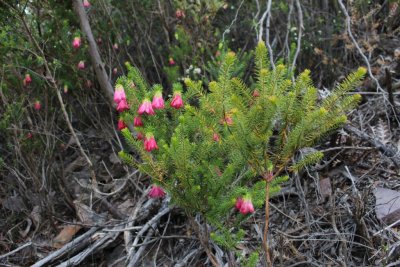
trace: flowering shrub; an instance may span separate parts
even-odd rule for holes
[[[323,157],[322,152],[314,152],[305,156],[298,162],[293,161],[295,153],[300,149],[312,145],[329,132],[346,122],[345,111],[353,108],[360,99],[360,95],[350,95],[344,94],[355,87],[365,74],[365,70],[361,68],[346,79],[329,97],[319,103],[316,89],[311,84],[310,73],[307,69],[292,83],[290,73],[286,66],[280,65],[270,70],[267,59],[267,51],[264,43],[260,42],[255,51],[255,82],[249,87],[237,77],[231,77],[237,60],[234,52],[227,53],[220,67],[218,79],[209,83],[207,89],[203,88],[202,81],[184,80],[185,90],[180,83],[173,84],[173,96],[167,96],[160,85],[149,86],[137,70],[127,63],[128,75],[117,80],[116,95],[124,88],[129,109],[124,110],[119,116],[123,121],[134,126],[135,133],[124,127],[122,132],[128,143],[139,153],[140,159],[122,151],[120,157],[151,177],[153,186],[149,197],[162,197],[164,190],[171,196],[173,203],[183,208],[189,216],[199,214],[214,227],[215,232],[211,235],[214,239],[227,246],[233,248],[237,238],[242,238],[243,232],[231,230],[256,210],[261,208],[267,201],[270,195],[279,191],[279,184],[287,180],[289,174],[318,161]]]

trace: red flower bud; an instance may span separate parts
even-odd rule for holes
[[[158,149],[158,147],[155,139],[153,135],[151,134],[146,134],[146,136],[144,140],[144,147],[146,151],[151,152],[153,150]]]
[[[91,5],[89,1],[87,0],[83,0],[83,5],[85,8],[89,8]]]
[[[82,59],[78,64],[78,66],[77,64],[78,69],[83,70],[85,67],[85,63]]]
[[[134,125],[135,127],[139,127],[143,126],[143,121],[142,123],[141,117],[134,117]]]
[[[126,128],[127,128],[127,126],[123,120],[121,119],[119,119],[118,122],[118,130],[120,131]]]
[[[41,105],[40,101],[36,100],[38,101],[35,101],[34,105],[34,109],[38,111],[41,109]]]
[[[178,19],[185,18],[185,14],[183,10],[179,9],[177,9],[175,13],[176,18]]]
[[[74,38],[72,43],[73,47],[73,48],[78,49],[81,45],[81,38],[78,36]]]
[[[174,95],[172,100],[170,104],[170,106],[176,109],[178,109],[182,107],[183,107],[183,101],[181,95],[181,93],[179,92],[174,92]]]
[[[255,97],[259,97],[260,95],[259,91],[258,90],[254,90],[252,94],[254,98]]]
[[[164,189],[156,185],[152,185],[152,187],[150,191],[149,192],[148,196],[151,198],[163,198],[166,194],[167,193],[163,190]]]

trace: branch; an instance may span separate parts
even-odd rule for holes
[[[94,39],[89,21],[84,8],[81,0],[74,0],[73,4],[80,21],[81,29],[85,34],[87,38],[89,45],[89,52],[91,59],[92,63],[94,66],[95,72],[101,88],[109,100],[112,105],[113,101],[113,95],[114,91],[107,74],[105,70],[104,65],[101,60],[97,45]]]

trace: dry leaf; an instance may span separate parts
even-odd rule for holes
[[[78,225],[66,225],[61,231],[53,240],[52,245],[55,248],[60,248],[70,241],[73,237],[82,227]]]

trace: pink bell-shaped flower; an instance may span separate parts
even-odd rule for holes
[[[81,70],[85,68],[85,63],[82,59],[81,62],[80,60],[77,66],[79,70],[80,68]]]
[[[81,45],[81,37],[78,36],[74,38],[72,44],[73,48],[78,49]]]
[[[154,115],[155,113],[152,106],[151,101],[146,98],[140,106],[138,110],[138,113],[141,115],[146,113],[146,114],[150,115]]]
[[[34,109],[38,111],[41,109],[41,104],[39,100],[36,100],[34,104]]]
[[[182,97],[180,92],[176,91],[175,93],[174,91],[174,95],[172,100],[170,104],[170,106],[176,109],[178,109],[182,107],[183,107],[183,102]]]
[[[228,115],[227,115],[222,119],[221,119],[220,123],[223,124],[229,125],[229,126],[233,124],[233,122],[232,118]]]
[[[155,109],[163,109],[164,107],[164,101],[162,97],[162,93],[159,91],[157,91],[154,96],[152,102],[152,107]]]
[[[185,14],[183,10],[179,9],[177,9],[175,13],[176,18],[178,19],[185,18]]]
[[[241,206],[242,206],[243,200],[242,198],[239,198],[236,200],[235,207],[237,210],[240,210]]]
[[[213,133],[213,140],[216,142],[220,141],[220,138],[218,134],[217,133]]]
[[[146,151],[151,152],[153,150],[158,149],[158,147],[155,139],[153,135],[153,134],[149,133],[151,134],[146,134],[144,141],[144,147]]]
[[[235,205],[235,206],[239,211],[241,213],[244,215],[249,214],[247,213],[252,213],[254,212],[254,208],[251,199],[247,198],[242,198],[244,199],[239,198],[241,199],[238,199]]]
[[[254,90],[252,94],[254,98],[255,97],[259,97],[260,95],[259,91],[258,90]]]
[[[169,59],[169,64],[170,66],[174,66],[176,64],[173,58],[171,56]]]
[[[121,119],[119,119],[118,122],[118,130],[120,131],[126,128],[127,128],[127,126],[123,120]]]
[[[89,1],[88,0],[84,0],[83,2],[83,6],[86,8],[89,8],[91,5]]]
[[[156,185],[152,185],[152,187],[148,194],[149,197],[152,198],[161,198],[165,197],[166,193],[163,189],[162,187]]]
[[[30,75],[31,74],[26,74],[24,79],[23,80],[23,84],[24,86],[28,86],[32,81],[32,79]]]
[[[123,100],[127,101],[126,100],[126,96],[123,86],[121,84],[117,84],[114,92],[114,102],[118,104]]]
[[[137,139],[139,140],[143,140],[143,134],[140,132],[138,132],[136,136]]]
[[[134,117],[134,125],[135,127],[139,127],[143,126],[143,122],[141,118],[142,117]]]
[[[125,100],[127,99],[122,99],[118,104],[116,109],[117,109],[118,112],[123,112],[130,109],[129,108],[127,101]]]

